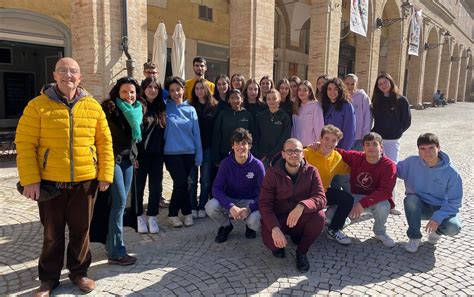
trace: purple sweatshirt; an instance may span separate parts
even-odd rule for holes
[[[293,123],[291,136],[301,141],[304,147],[305,147],[317,141],[319,141],[320,137],[321,130],[324,125],[324,121],[322,108],[317,101],[310,101],[305,104],[300,106],[298,111],[298,115],[293,114]]]
[[[331,124],[339,128],[343,133],[343,138],[339,142],[337,147],[347,150],[351,149],[355,141],[355,124],[356,126],[354,111],[352,104],[347,102],[342,105],[341,110],[336,110],[335,106],[333,103],[324,115],[324,124],[326,125]]]
[[[370,108],[370,99],[363,89],[355,90],[352,96],[352,104],[354,108],[356,121],[355,139],[360,140],[367,134],[371,131],[372,123],[372,116]]]
[[[222,206],[228,210],[234,205],[230,199],[243,200],[255,200],[249,206],[251,212],[258,210],[258,199],[260,191],[260,187],[265,174],[265,170],[262,162],[249,153],[249,157],[245,164],[241,164],[237,163],[232,152],[231,154],[221,161],[216,178],[215,179],[212,191],[213,197],[217,199]]]

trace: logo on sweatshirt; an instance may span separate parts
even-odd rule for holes
[[[361,172],[361,173],[357,175],[357,181],[360,186],[361,187],[368,190],[369,189],[371,189],[373,183],[373,179],[370,173],[366,172]]]
[[[246,118],[243,118],[239,120],[242,122],[246,122],[250,121]]]
[[[248,172],[246,175],[247,178],[249,179],[253,179],[255,175],[253,172]]]

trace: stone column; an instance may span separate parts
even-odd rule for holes
[[[460,72],[461,64],[461,60],[457,60],[459,61],[454,61],[452,62],[450,84],[449,91],[450,89],[450,99],[453,99],[456,103],[458,100],[458,89]]]
[[[315,86],[318,75],[327,74],[334,77],[337,76],[339,58],[340,36],[340,25],[342,14],[342,0],[311,0],[311,15],[310,38],[310,42],[308,60],[308,78]]]
[[[248,0],[242,1],[238,0],[236,1],[230,1],[229,9],[231,34],[230,35],[230,66],[229,72],[231,76],[234,73],[241,73],[246,79],[250,78],[254,78],[258,80],[265,75],[273,76],[274,46],[274,30],[275,0]]]
[[[122,12],[123,0],[92,0],[88,1],[72,0],[71,24],[72,42],[72,57],[78,61],[83,75],[82,85],[98,100],[104,100],[113,84],[117,79],[127,75],[126,64],[127,58],[120,48],[122,33],[122,25],[123,21]],[[143,78],[142,64],[147,60],[147,32],[146,28],[147,16],[147,0],[134,0],[128,2],[128,23],[129,53],[136,62],[134,74],[139,81]]]

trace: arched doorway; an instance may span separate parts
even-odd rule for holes
[[[38,94],[44,84],[53,81],[52,76],[56,61],[62,56],[71,54],[71,33],[65,25],[48,16],[25,10],[17,9],[0,9],[0,49],[2,53],[2,63],[0,63],[0,127],[15,127],[16,123],[28,101]]]
[[[443,93],[445,98],[448,98],[448,91],[450,75],[451,62],[451,58],[450,49],[451,45],[452,44],[449,43],[442,45],[442,49],[440,66],[438,82],[438,89]]]
[[[446,98],[450,99],[452,102],[456,102],[458,98],[457,97],[457,87],[459,84],[459,74],[461,58],[460,53],[460,47],[457,43],[454,47],[454,50],[451,57],[451,70],[449,88],[449,97]]]
[[[457,92],[458,96],[457,97],[458,101],[465,101],[466,97],[466,88],[467,80],[466,82],[467,77],[468,67],[467,69],[469,56],[468,54],[468,50],[464,49],[461,54],[461,63],[460,68],[459,83],[457,87],[458,88]]]
[[[386,27],[380,28],[381,32],[379,54],[378,73],[387,72],[393,77],[396,83],[400,85],[402,46],[402,22],[398,22]],[[382,15],[382,19],[386,19],[401,18],[400,10],[395,0],[388,0],[384,7]]]
[[[438,60],[442,48],[443,47],[439,46],[435,48],[424,48],[425,54],[424,81],[423,82],[423,93],[422,100],[427,101],[431,100],[434,93],[437,89],[437,81],[439,69]],[[427,43],[430,44],[438,44],[442,42],[438,37],[439,35],[435,27],[432,27],[428,34]]]

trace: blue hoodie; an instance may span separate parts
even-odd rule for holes
[[[462,204],[462,198],[463,194],[461,177],[455,168],[451,164],[449,156],[440,150],[439,155],[440,160],[436,166],[431,168],[418,156],[411,156],[404,160],[397,163],[397,176],[405,181],[406,195],[414,194],[421,198],[425,203],[436,206],[442,207],[433,213],[431,219],[440,224],[447,218],[457,214]]]
[[[168,99],[166,106],[166,125],[164,135],[165,142],[164,151],[164,155],[195,154],[195,165],[200,167],[203,157],[199,125],[196,110],[186,101],[178,105],[172,99]]]

